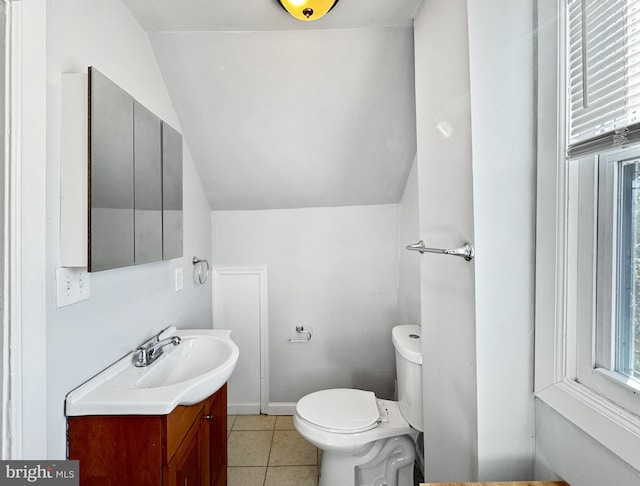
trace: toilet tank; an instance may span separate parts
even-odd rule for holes
[[[401,325],[392,328],[392,340],[395,350],[398,402],[401,413],[410,425],[419,431],[423,431],[423,405],[422,382],[422,358],[421,327],[417,325]]]

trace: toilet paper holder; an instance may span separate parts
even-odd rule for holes
[[[310,329],[305,329],[303,325],[297,325],[295,329],[298,334],[306,334],[306,337],[302,338],[289,338],[289,342],[292,343],[302,343],[310,341],[312,337],[312,333]]]

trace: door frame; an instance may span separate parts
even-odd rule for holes
[[[6,7],[5,86],[5,165],[4,224],[3,314],[2,419],[3,423],[2,456],[13,459],[46,457],[48,444],[47,429],[48,418],[46,368],[46,230],[47,226],[46,209],[47,180],[46,107],[46,0],[2,0]]]

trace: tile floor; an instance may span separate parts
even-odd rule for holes
[[[228,419],[228,486],[317,486],[320,460],[320,451],[300,436],[294,427],[291,416],[243,415],[234,416],[230,415]]]

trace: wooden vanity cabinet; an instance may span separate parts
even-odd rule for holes
[[[206,442],[209,444],[208,453],[210,472],[210,484],[213,486],[226,486],[227,482],[227,405],[226,384],[223,393],[216,394],[209,398],[205,406],[208,407],[208,413],[212,416],[211,420],[207,422],[207,426],[209,435]],[[220,420],[215,418],[220,416]]]
[[[80,486],[121,486],[127,484],[143,486],[226,486],[227,450],[226,438],[227,432],[227,397],[225,385],[213,395],[198,404],[187,406],[179,406],[167,415],[155,416],[80,416],[68,418],[68,458],[80,461]]]

